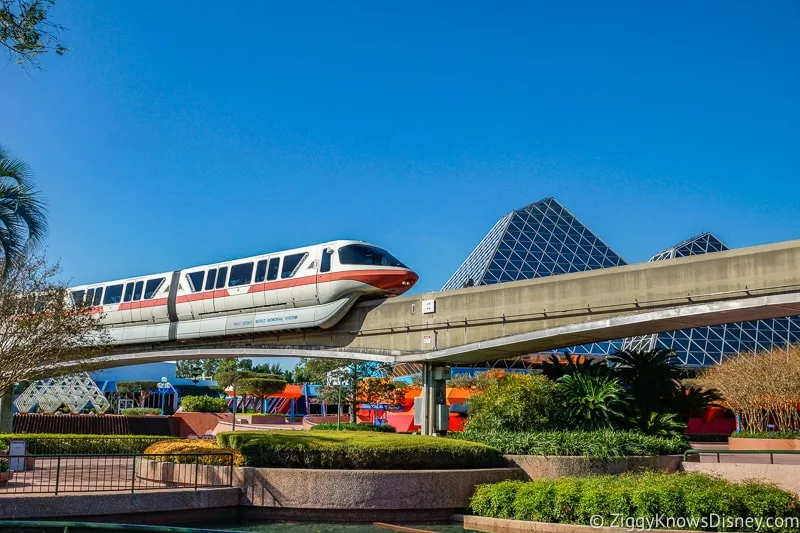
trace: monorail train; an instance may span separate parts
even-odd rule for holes
[[[74,305],[103,315],[113,344],[151,343],[306,328],[329,328],[336,324],[360,297],[394,297],[410,289],[419,276],[385,250],[362,241],[339,240],[327,243],[164,273],[102,283],[78,286],[70,289]]]

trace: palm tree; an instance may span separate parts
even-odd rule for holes
[[[38,246],[42,241],[46,233],[46,213],[44,205],[37,197],[37,191],[33,188],[31,171],[26,163],[12,157],[5,147],[0,144],[0,253],[3,264],[2,275],[6,275],[11,263],[22,257],[28,249]]]
[[[672,359],[675,354],[672,350],[664,349],[656,349],[648,351],[628,350],[621,350],[607,359],[613,365],[615,373],[627,387],[640,413],[644,415],[653,412],[662,412],[669,407],[678,386],[678,380],[680,376],[680,368],[673,364]]]

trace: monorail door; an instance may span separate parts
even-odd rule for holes
[[[323,247],[321,250],[321,255],[319,263],[319,268],[317,274],[317,293],[319,302],[323,304],[331,302],[333,294],[333,287],[331,281],[331,276],[333,256],[334,249],[330,247]]]

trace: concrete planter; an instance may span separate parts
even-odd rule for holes
[[[6,483],[13,478],[13,472],[7,471],[3,471],[5,472],[0,472],[0,484],[2,484]]]
[[[219,466],[187,464],[181,464],[169,462],[162,462],[146,459],[136,461],[136,476],[141,480],[171,487],[218,487],[227,485],[231,477],[231,466]]]
[[[465,529],[489,533],[505,533],[524,532],[547,533],[612,533],[629,532],[629,529],[617,527],[596,526],[528,521],[492,518],[476,516],[463,516],[463,524]],[[701,533],[688,530],[658,529],[658,533]]]
[[[682,460],[682,456],[633,456],[617,458],[603,459],[586,458],[581,456],[546,456],[524,455],[505,455],[508,465],[518,467],[525,472],[527,479],[538,479],[545,478],[554,479],[566,476],[580,476],[596,474],[617,474],[646,471],[675,472],[679,470]]]
[[[449,512],[466,509],[476,485],[523,478],[523,472],[516,468],[453,470],[333,470],[311,469],[259,468],[234,468],[234,484],[242,488],[242,499],[240,505],[267,508],[278,508],[283,511],[291,509],[299,510],[293,515],[301,517],[314,510],[347,511],[378,511],[401,510],[419,511],[442,510]]]
[[[790,450],[800,450],[800,439],[771,439],[745,438],[729,437],[728,444],[730,450],[774,450],[779,451]]]

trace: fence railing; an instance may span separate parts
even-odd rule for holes
[[[195,454],[172,454],[160,454],[81,455],[77,454],[25,455],[11,455],[1,458],[9,467],[8,471],[0,472],[0,497],[7,494],[34,493],[56,494],[70,492],[129,492],[185,488],[231,487],[233,483],[234,458],[232,453]]]
[[[770,464],[774,464],[774,455],[796,455],[800,454],[800,450],[739,450],[717,449],[689,449],[684,452],[683,456],[683,460],[686,461],[689,455],[697,455],[697,456],[705,454],[712,455],[716,455],[717,463],[721,463],[721,455],[732,455],[736,454],[749,455],[769,455]]]

